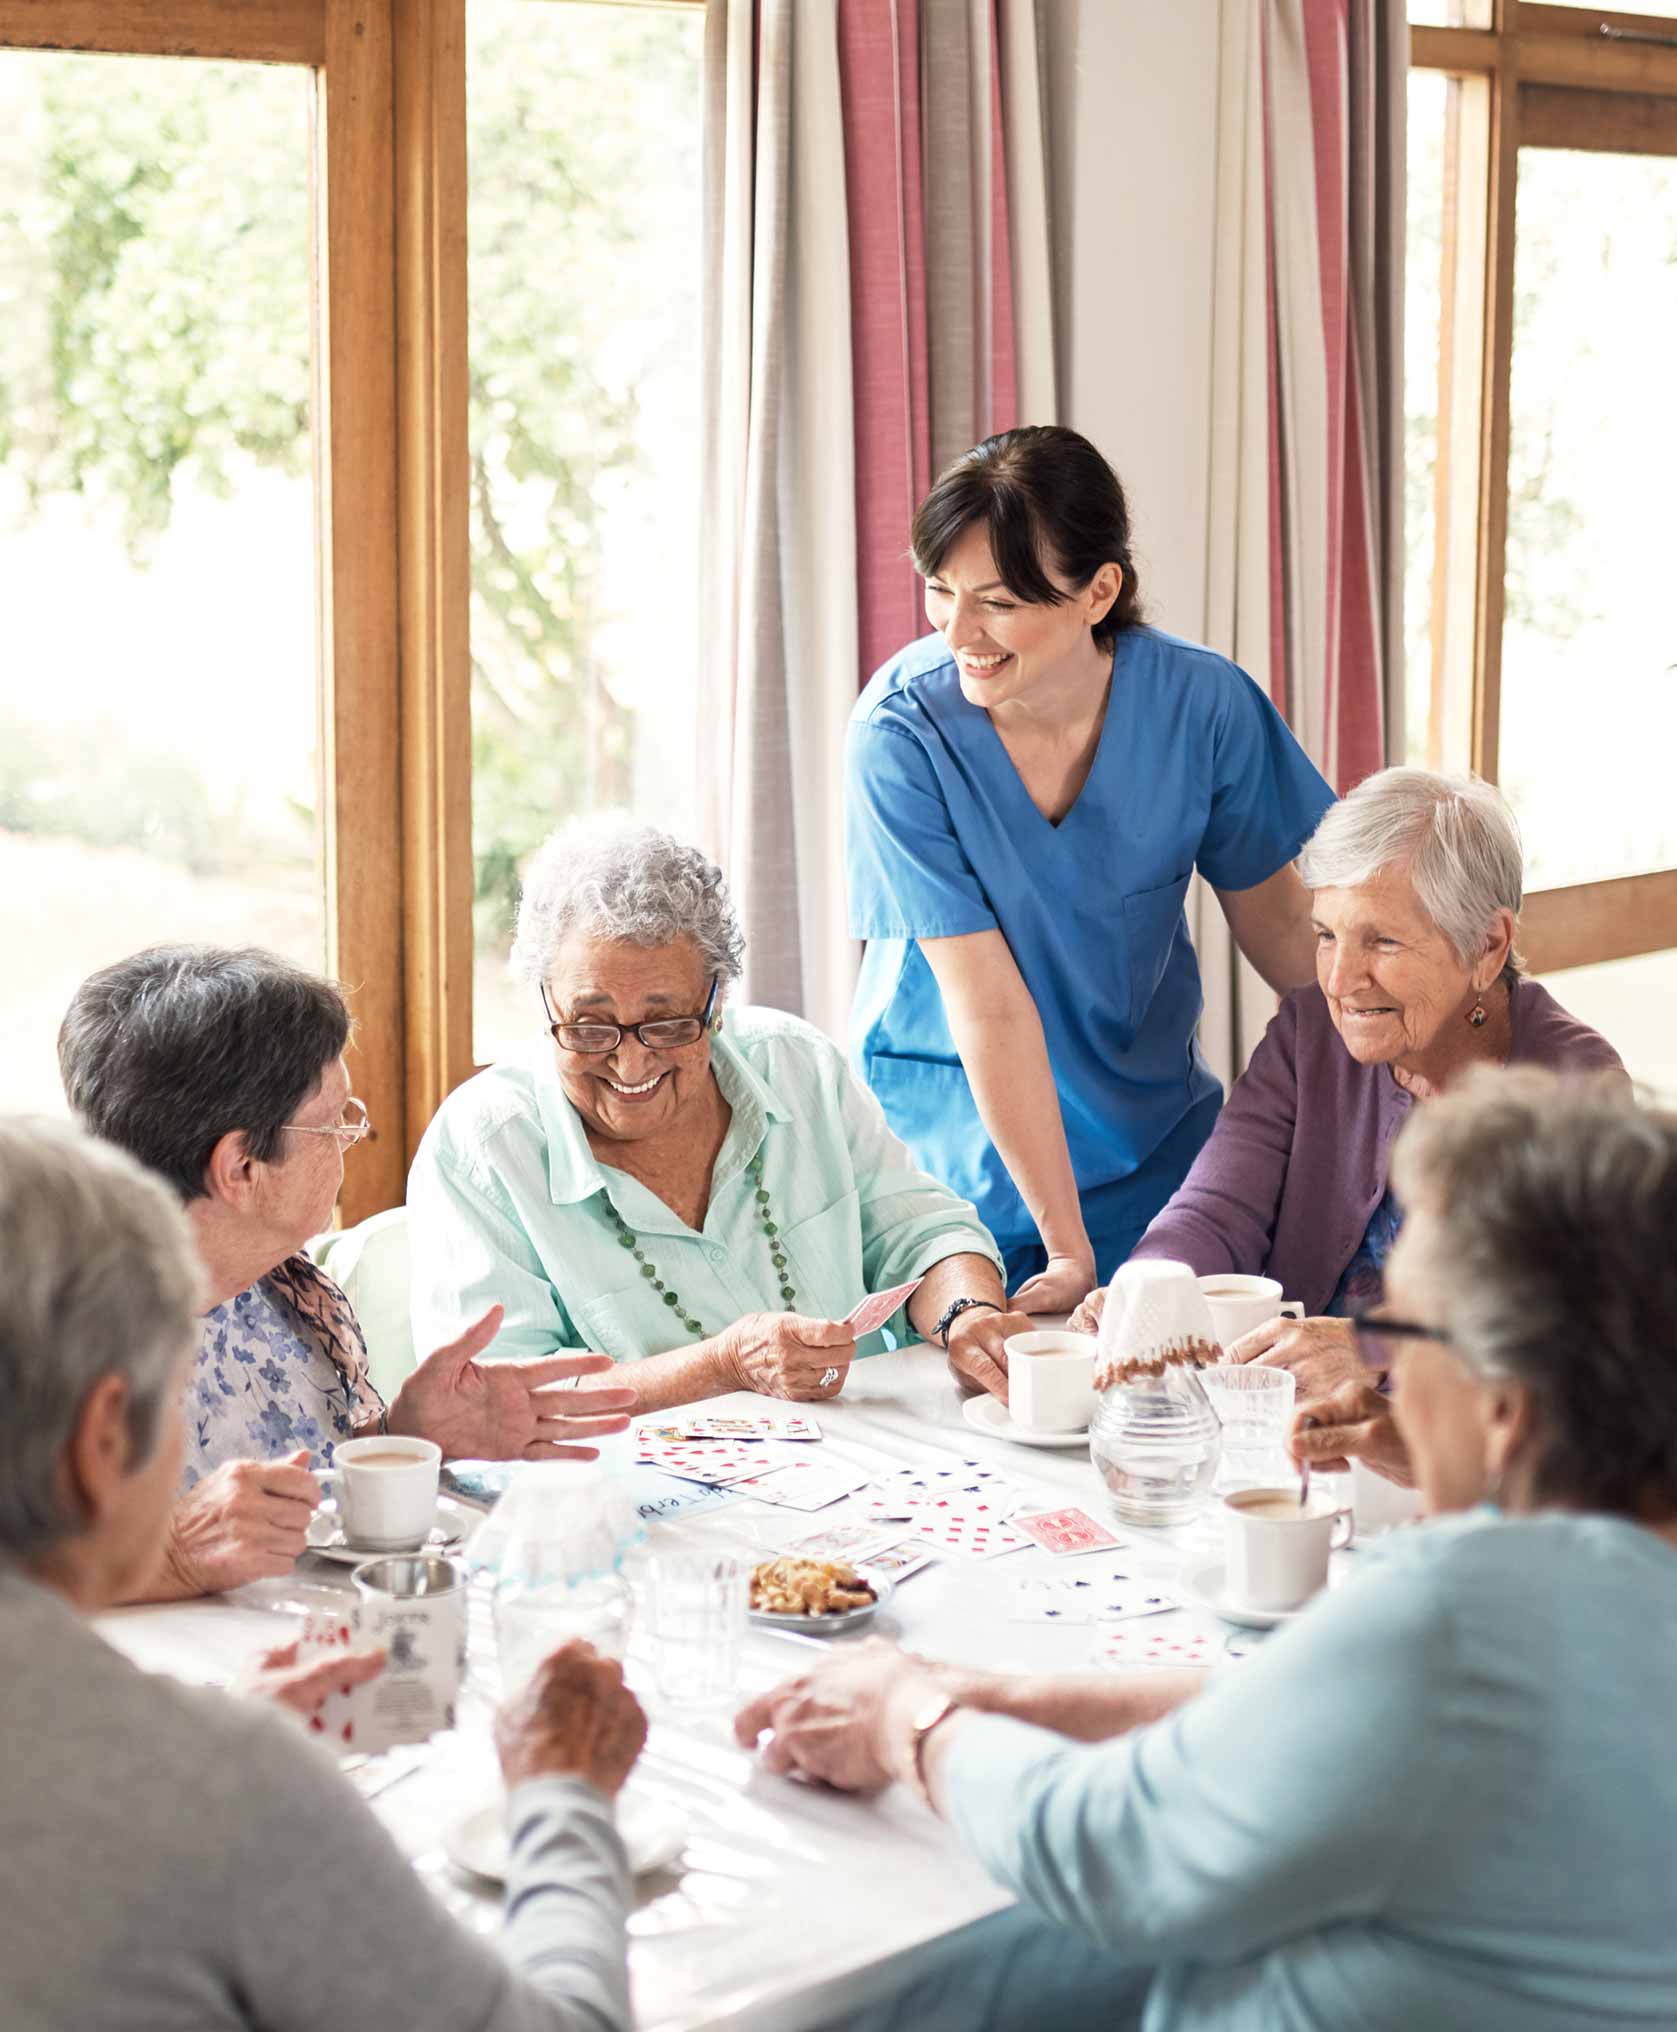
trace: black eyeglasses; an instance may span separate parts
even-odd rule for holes
[[[696,1043],[706,1032],[718,990],[720,977],[713,977],[704,1010],[701,1015],[659,1019],[628,1026],[606,1023],[565,1023],[554,1020],[543,983],[539,988],[550,1034],[564,1049],[582,1055],[607,1055],[618,1048],[626,1035],[631,1035],[651,1050],[671,1050]]]
[[[1359,1360],[1369,1369],[1388,1373],[1401,1349],[1400,1344],[1407,1340],[1427,1340],[1447,1344],[1449,1337],[1440,1330],[1415,1322],[1388,1317],[1371,1310],[1352,1314],[1350,1321]]]

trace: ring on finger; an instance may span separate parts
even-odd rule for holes
[[[819,1387],[826,1388],[830,1387],[838,1381],[839,1372],[836,1367],[829,1366],[822,1373],[819,1379]]]

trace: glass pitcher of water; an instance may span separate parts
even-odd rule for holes
[[[1221,1427],[1197,1373],[1220,1358],[1209,1312],[1188,1265],[1144,1260],[1123,1265],[1112,1281],[1101,1323],[1096,1406],[1090,1429],[1091,1457],[1119,1521],[1133,1526],[1160,1527],[1187,1522],[1208,1502],[1221,1455]]]

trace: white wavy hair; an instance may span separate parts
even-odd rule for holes
[[[1328,809],[1296,863],[1306,888],[1357,888],[1387,869],[1404,868],[1423,910],[1466,964],[1478,957],[1498,911],[1506,909],[1518,916],[1523,896],[1523,849],[1515,817],[1497,788],[1470,774],[1448,775],[1410,767],[1392,767],[1370,776]],[[1518,962],[1511,953],[1504,979],[1518,973]]]
[[[740,976],[745,944],[721,870],[702,853],[657,828],[614,818],[572,820],[551,834],[535,855],[524,878],[512,951],[513,972],[532,986],[549,980],[561,944],[574,930],[652,950],[687,936],[697,945],[707,973],[725,990]]]

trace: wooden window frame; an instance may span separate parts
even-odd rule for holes
[[[1677,130],[1677,21],[1609,11],[1494,0],[1489,28],[1410,28],[1411,67],[1448,73],[1469,87],[1454,103],[1472,109],[1473,135],[1447,134],[1445,243],[1428,760],[1445,761],[1450,675],[1471,669],[1470,762],[1492,782],[1498,777],[1515,265],[1515,195],[1520,143],[1677,154],[1667,137]],[[1677,947],[1677,868],[1535,892],[1527,898],[1521,924],[1524,953],[1534,971],[1549,972]],[[1469,461],[1476,479],[1471,489],[1455,480]],[[1630,40],[1603,38],[1603,24]]]

